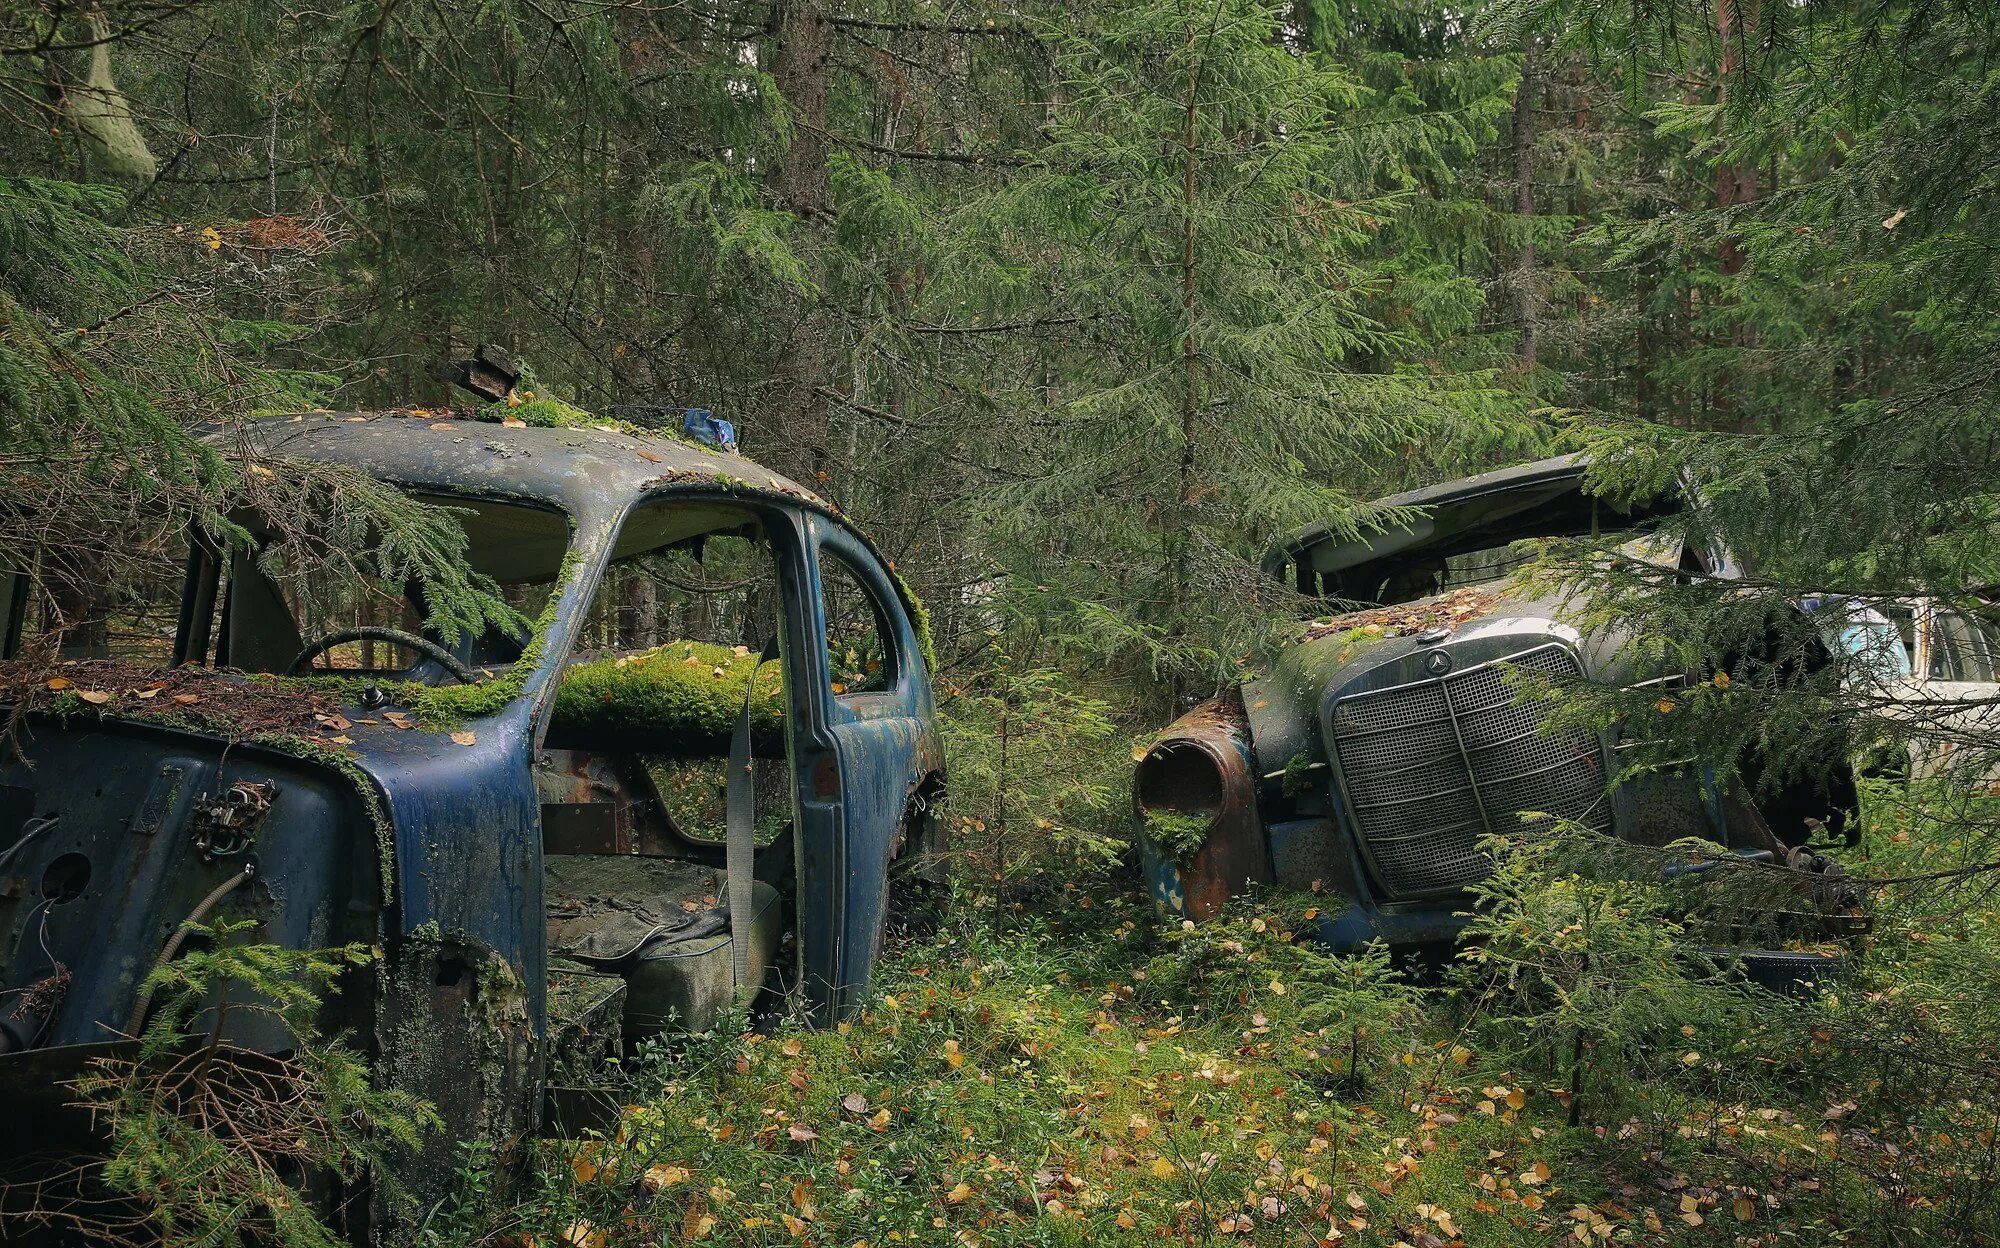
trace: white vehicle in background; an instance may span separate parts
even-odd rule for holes
[[[1912,780],[1948,777],[1983,788],[2000,788],[2000,623],[1921,598],[1869,604],[1848,597],[1806,602],[1807,610],[1824,611],[1828,644],[1853,663],[1848,687],[1891,700],[1889,712],[1909,725],[1908,758],[1876,771],[1906,769]]]

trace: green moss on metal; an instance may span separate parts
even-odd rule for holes
[[[419,728],[428,731],[447,731],[469,720],[495,715],[523,693],[529,676],[540,666],[562,597],[574,578],[582,557],[573,549],[566,554],[558,570],[549,599],[535,622],[518,658],[502,674],[471,684],[430,685],[412,681],[379,682],[347,677],[317,678],[336,682],[345,698],[351,702],[366,685],[373,685],[394,704],[414,711]]]
[[[498,423],[512,418],[532,427],[584,430],[608,430],[643,439],[687,440],[676,430],[645,427],[611,417],[597,415],[567,402],[545,397],[521,397],[516,403],[497,402],[475,410],[476,419]]]
[[[358,765],[346,749],[294,734],[268,733],[250,738],[254,744],[321,765],[342,775],[359,795],[377,841],[378,865],[385,906],[392,902],[395,894],[395,851],[393,826],[371,776]]]
[[[931,618],[926,605],[910,586],[900,573],[892,569],[891,576],[909,614],[920,652],[924,659],[927,670],[934,679],[937,675],[938,669]]]
[[[1191,813],[1166,809],[1148,808],[1143,813],[1143,824],[1146,835],[1158,845],[1170,856],[1177,859],[1200,847],[1214,821],[1212,815],[1204,813]]]
[[[758,655],[744,647],[733,648],[693,641],[673,641],[649,651],[573,666],[566,671],[554,705],[554,729],[597,737],[670,737],[692,753],[725,753],[743,704],[753,668],[757,669],[757,691],[752,703],[752,732],[759,751],[781,751],[784,698],[781,664],[757,665]]]
[[[1312,760],[1307,754],[1300,752],[1291,756],[1284,767],[1281,784],[1283,794],[1289,798],[1310,791]]]

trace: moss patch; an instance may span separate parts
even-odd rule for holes
[[[530,427],[610,431],[644,439],[664,439],[683,442],[689,441],[675,429],[647,427],[610,417],[598,415],[564,401],[545,397],[523,397],[513,405],[505,401],[493,403],[472,412],[473,419],[494,423],[517,419]]]
[[[934,680],[937,676],[938,670],[931,619],[927,607],[899,572],[892,570],[891,575],[909,613],[919,650],[924,659],[927,671]]]
[[[1177,859],[1199,848],[1214,821],[1213,814],[1150,808],[1143,812],[1143,825],[1146,835],[1171,857]]]
[[[1300,641],[1312,641],[1343,633],[1353,633],[1361,637],[1392,637],[1411,634],[1436,626],[1452,627],[1489,614],[1500,600],[1496,594],[1477,587],[1465,587],[1430,599],[1349,613],[1308,624]]]
[[[576,665],[567,670],[556,697],[552,730],[561,737],[578,736],[600,739],[654,738],[670,734],[686,754],[726,754],[758,656],[744,647],[728,647],[693,641],[674,641],[648,651]],[[757,690],[752,706],[753,745],[761,754],[783,751],[783,701],[782,666],[774,662],[757,669]]]

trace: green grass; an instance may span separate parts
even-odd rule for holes
[[[1163,923],[1136,891],[1103,883],[1008,905],[971,897],[937,938],[890,950],[863,1015],[835,1031],[700,1035],[646,1061],[617,1134],[544,1146],[527,1198],[482,1225],[492,1243],[524,1233],[542,1245],[642,1243],[940,1245],[1242,1242],[1274,1245],[1771,1244],[1993,1242],[1998,941],[1990,906],[1883,893],[1878,934],[1858,977],[1820,998],[1670,996],[1648,1034],[1593,1038],[1579,1105],[1571,1094],[1568,1036],[1527,1036],[1480,964],[1414,987],[1377,959],[1336,959],[1289,939],[1314,898],[1245,906],[1215,924]],[[1874,829],[1855,865],[1885,874],[1949,854],[1889,820]]]

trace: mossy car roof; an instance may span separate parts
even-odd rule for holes
[[[265,454],[349,465],[407,488],[485,497],[518,498],[550,504],[579,517],[619,507],[641,492],[660,485],[710,482],[789,496],[824,508],[825,504],[806,489],[745,457],[669,436],[634,435],[608,427],[521,427],[419,409],[413,411],[317,412],[262,417],[208,432],[207,437],[219,445],[240,438]]]

